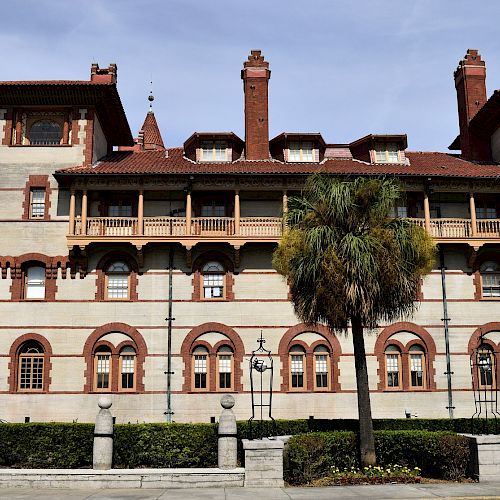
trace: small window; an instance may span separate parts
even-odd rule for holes
[[[29,138],[30,145],[58,145],[61,143],[62,133],[61,125],[57,122],[46,120],[38,121],[33,124],[30,129]]]
[[[399,152],[399,148],[397,143],[379,143],[375,145],[375,159],[376,163],[398,163],[400,160]]]
[[[226,214],[226,208],[223,200],[213,199],[215,200],[204,200],[201,206],[201,217],[224,217]]]
[[[484,344],[480,346],[477,356],[478,369],[480,378],[479,383],[480,387],[485,388],[489,388],[493,387],[494,381],[493,364],[493,353],[491,348],[488,344]]]
[[[227,141],[202,141],[202,154],[201,161],[227,161]]]
[[[232,389],[233,383],[232,384],[233,362],[233,353],[231,349],[227,346],[222,346],[219,350],[217,354],[218,360],[218,373],[219,377],[218,384],[218,390],[228,390]]]
[[[495,207],[494,206],[486,207],[488,206],[483,206],[481,207],[476,207],[476,218],[479,219],[495,219],[497,216],[497,211]]]
[[[401,387],[400,367],[401,365],[401,355],[400,351],[397,347],[393,345],[389,345],[386,349],[385,353],[386,361],[386,382],[387,388],[396,389]]]
[[[30,218],[34,219],[39,218],[43,218],[45,215],[45,196],[46,192],[45,189],[32,189],[30,192]]]
[[[108,206],[108,216],[111,217],[132,217],[132,205],[130,204],[115,203]]]
[[[315,382],[315,389],[329,389],[329,353],[328,349],[324,346],[318,346],[314,351],[314,360]]]
[[[123,262],[115,262],[110,265],[106,271],[107,299],[112,300],[120,300],[129,299],[129,282],[130,270],[127,264]]]
[[[500,263],[493,261],[489,261],[483,263],[480,267],[481,280],[482,284],[482,297],[500,298]]]
[[[41,266],[31,266],[26,269],[25,276],[25,282],[24,299],[45,299],[45,268]]]
[[[33,341],[28,341],[22,347],[19,354],[18,377],[18,389],[21,391],[39,391],[43,390],[44,356],[44,351],[41,345],[37,342]]]
[[[208,389],[208,373],[207,369],[208,355],[208,351],[204,346],[199,346],[194,349],[193,354],[193,360],[194,390],[204,390]]]
[[[293,346],[290,351],[290,368],[291,386],[292,390],[295,389],[305,389],[305,352],[303,348],[299,346]]]
[[[135,377],[136,351],[131,347],[126,347],[121,350],[120,355],[120,390],[135,390]]]
[[[313,141],[293,141],[289,143],[289,149],[288,162],[310,162],[314,161],[313,148]]]
[[[224,291],[225,269],[219,262],[209,262],[202,267],[203,292],[203,298],[208,299],[219,299],[224,298]]]
[[[98,391],[106,391],[111,389],[110,372],[111,374],[111,352],[108,347],[102,346],[103,347],[98,347],[95,353],[94,358],[95,390]]]
[[[418,345],[414,345],[409,348],[410,374],[410,384],[411,388],[417,388],[425,389],[425,353],[423,347]]]

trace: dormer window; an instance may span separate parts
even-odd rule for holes
[[[313,152],[313,141],[291,141],[289,144],[289,149],[288,162],[312,162],[314,157]]]
[[[375,143],[375,163],[400,163],[399,149],[398,144],[390,142],[391,143]]]
[[[54,121],[48,120],[41,120],[34,123],[33,124],[30,129],[29,136],[30,145],[59,145],[62,138],[62,128],[60,124]]]
[[[228,147],[227,145],[227,141],[202,141],[202,154],[201,161],[227,161],[227,151]]]

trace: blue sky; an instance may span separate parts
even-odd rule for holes
[[[326,142],[349,142],[369,133],[408,133],[409,150],[445,150],[458,132],[456,101],[452,73],[468,48],[478,48],[487,64],[487,95],[500,86],[500,0],[422,0],[254,0],[250,2],[239,0],[24,0],[20,2],[0,2],[2,61],[1,80],[48,79],[89,79],[90,63],[98,62],[102,68],[113,62],[118,63],[118,87],[134,136],[142,124],[148,105],[149,80],[153,78],[154,110],[167,146],[181,145],[194,131],[232,131],[244,138],[243,97],[240,69],[251,48],[259,48],[270,63],[270,137],[284,131],[321,132]]]

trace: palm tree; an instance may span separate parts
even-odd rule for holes
[[[412,314],[415,310],[418,285],[421,277],[430,271],[434,262],[435,245],[424,229],[407,219],[391,218],[389,214],[402,194],[397,181],[385,178],[377,179],[368,178],[342,179],[315,173],[307,181],[301,196],[290,198],[288,212],[285,217],[288,226],[273,257],[273,266],[288,280],[295,312],[302,321],[312,324],[324,323],[334,332],[347,332],[350,321],[352,331],[357,387],[360,451],[361,466],[374,465],[376,461],[364,341],[364,329],[374,329],[380,321],[390,322],[398,318]]]

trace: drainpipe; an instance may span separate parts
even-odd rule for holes
[[[453,419],[453,412],[454,408],[453,403],[452,383],[451,376],[454,374],[451,370],[451,365],[449,341],[449,323],[450,319],[448,316],[448,308],[446,290],[446,282],[445,271],[446,273],[444,254],[442,245],[439,245],[440,268],[441,272],[442,294],[443,312],[443,316],[442,320],[444,325],[445,347],[446,359],[446,371],[447,381],[448,403],[447,407],[450,419]]]
[[[166,416],[166,421],[170,423],[173,421],[172,417],[174,413],[172,410],[171,393],[171,378],[174,372],[172,370],[172,321],[176,319],[172,317],[172,300],[173,284],[172,285],[173,270],[174,248],[172,243],[169,248],[169,284],[168,307],[168,316],[166,319],[168,327],[167,346],[167,371],[163,373],[167,374],[167,397],[166,410],[164,413]]]

